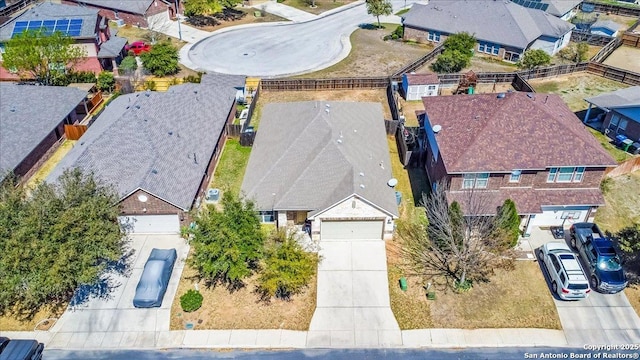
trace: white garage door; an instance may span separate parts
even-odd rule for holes
[[[129,232],[141,234],[147,233],[158,234],[167,234],[169,233],[174,234],[180,232],[180,222],[177,214],[171,215],[150,215],[128,216],[119,217],[122,224],[130,224]]]
[[[568,226],[572,224],[572,223],[586,221],[586,217],[588,213],[589,207],[555,207],[551,206],[547,207],[542,206],[542,214],[537,214],[531,218],[529,227],[538,226],[558,226],[563,225]]]
[[[383,221],[379,220],[374,221],[321,221],[321,240],[329,240],[333,239],[337,240],[346,239],[382,239],[383,227]]]

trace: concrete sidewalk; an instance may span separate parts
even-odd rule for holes
[[[178,21],[169,19],[168,13],[164,12],[159,14],[149,17],[149,27],[153,30],[182,40],[188,43],[195,43],[211,35],[211,33],[187,25],[182,21],[178,25]]]

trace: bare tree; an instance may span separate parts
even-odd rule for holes
[[[492,209],[492,193],[486,191],[464,190],[460,202],[448,203],[445,190],[446,184],[439,183],[435,190],[429,195],[423,195],[426,217],[415,214],[412,218],[398,223],[398,233],[403,243],[401,254],[409,271],[416,275],[425,276],[429,278],[440,277],[444,279],[447,286],[459,287],[468,286],[471,282],[487,280],[497,266],[512,265],[514,257],[512,252],[494,229],[494,215],[497,209]]]

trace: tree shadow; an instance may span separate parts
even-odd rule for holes
[[[358,25],[359,28],[365,30],[377,30],[379,29],[377,25],[370,23],[362,23]]]

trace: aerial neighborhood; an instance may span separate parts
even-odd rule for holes
[[[429,357],[433,348],[499,347],[502,358],[542,358],[530,348],[546,347],[562,358],[635,358],[640,340],[640,3],[632,0],[177,0],[9,0],[0,2],[0,359],[38,359],[59,356],[111,356],[130,349],[151,353],[163,349],[180,358],[193,349],[233,349],[231,357],[255,349],[315,351],[329,359],[335,349],[390,349],[381,356],[403,357],[393,350],[420,349]]]

